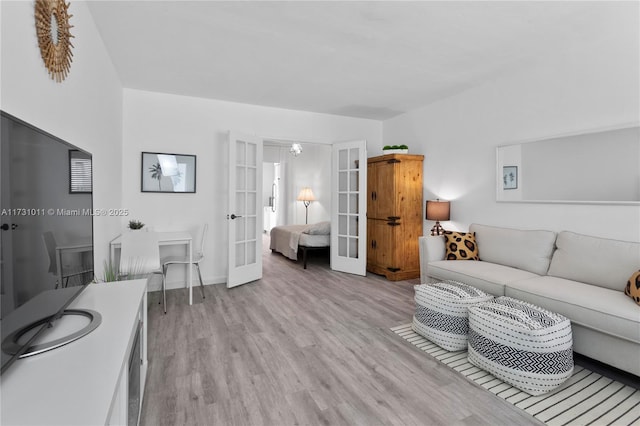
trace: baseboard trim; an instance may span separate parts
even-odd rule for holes
[[[149,281],[147,289],[148,293],[149,292],[161,291],[162,282],[159,276],[153,276]],[[212,285],[225,284],[227,280],[225,276],[220,276],[216,277],[203,277],[203,285]],[[168,290],[185,288],[186,284],[185,281],[166,281],[166,289]],[[193,284],[194,288],[199,285],[196,274],[194,278]]]

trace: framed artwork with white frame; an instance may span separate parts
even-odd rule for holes
[[[518,166],[503,166],[503,189],[508,190],[517,189],[518,185]]]
[[[180,193],[196,193],[196,155],[190,155],[148,152],[142,152],[141,165],[141,192]]]

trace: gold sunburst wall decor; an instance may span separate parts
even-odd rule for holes
[[[73,46],[70,39],[74,37],[69,30],[74,27],[68,22],[72,16],[68,12],[69,4],[62,0],[35,0],[35,23],[40,51],[43,60],[51,78],[58,82],[62,82],[68,74],[70,69],[73,54],[71,50]]]

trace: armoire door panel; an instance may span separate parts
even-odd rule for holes
[[[396,209],[397,207],[397,197],[395,181],[396,177],[396,163],[389,164],[387,163],[382,162],[377,163],[376,172],[377,183],[376,194],[377,213],[375,218],[380,219],[386,219],[393,216],[398,216]]]

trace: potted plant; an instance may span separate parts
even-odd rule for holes
[[[103,274],[101,278],[96,277],[95,282],[102,282],[104,283],[118,281],[119,279],[118,266],[113,264],[111,261],[103,260]]]
[[[383,154],[408,154],[408,146],[403,144],[401,145],[385,145],[383,148]]]
[[[138,230],[144,227],[144,223],[140,222],[142,221],[134,220],[130,220],[128,224],[128,228],[132,230]]]
[[[136,261],[133,262],[128,265],[128,269],[124,271],[119,270],[120,265],[112,263],[111,260],[104,260],[103,265],[103,273],[101,277],[94,276],[93,283],[106,283],[140,278],[145,276],[144,270],[142,262]]]

